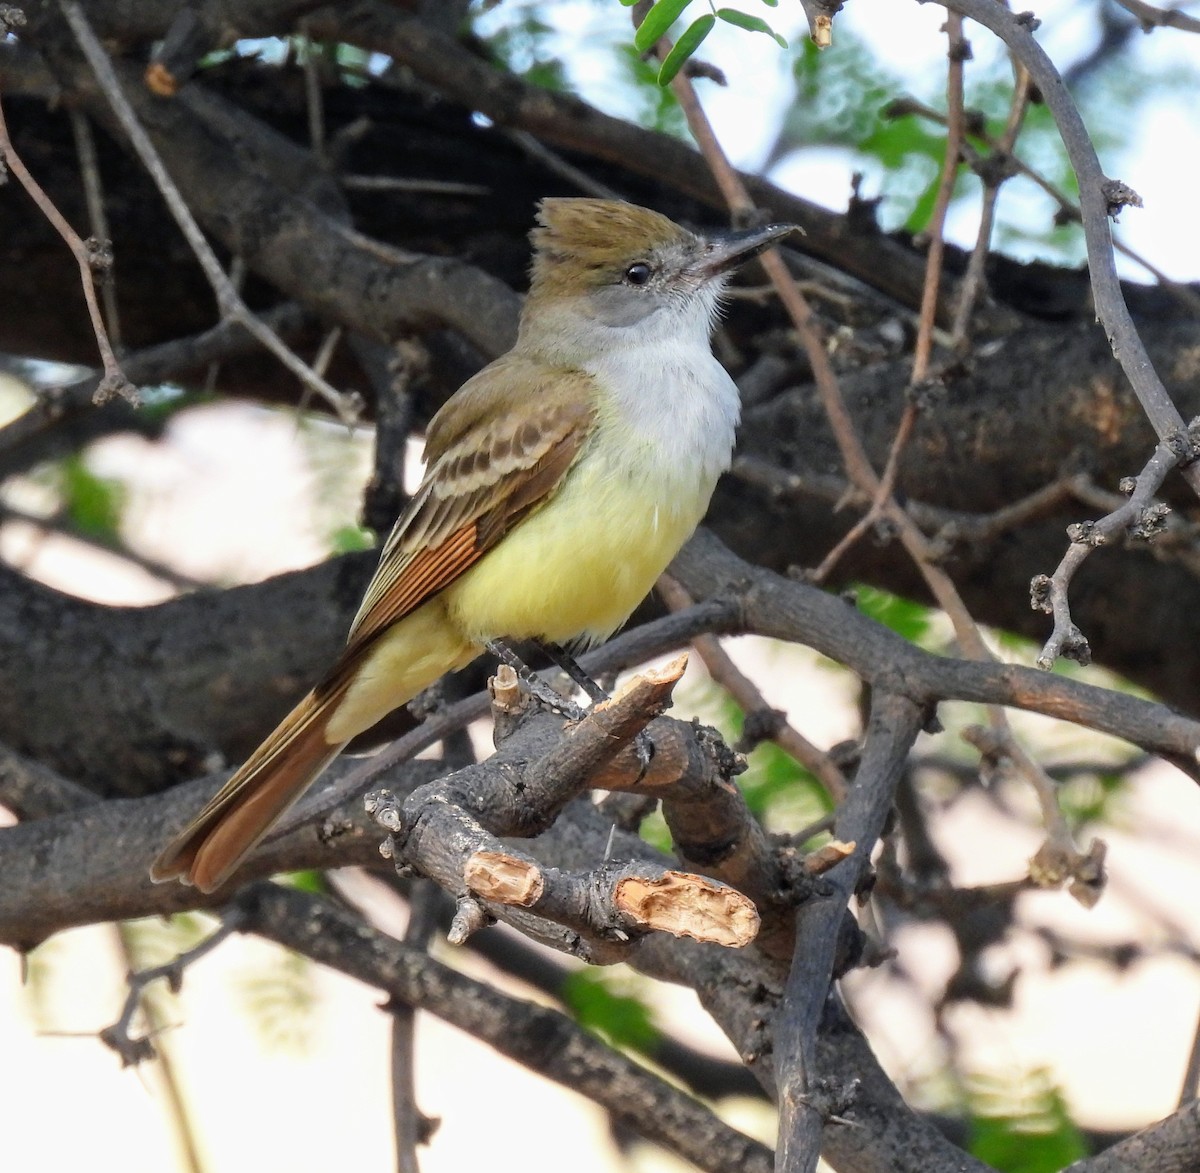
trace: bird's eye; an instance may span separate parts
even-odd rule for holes
[[[652,270],[650,265],[644,262],[636,262],[625,271],[624,278],[630,284],[636,286],[643,286],[648,283],[652,275]]]

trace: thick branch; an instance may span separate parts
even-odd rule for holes
[[[276,178],[282,158],[306,155],[262,124],[193,82],[171,99],[157,98],[143,85],[134,70],[115,61],[124,92],[192,211],[208,230],[270,282],[323,316],[387,341],[414,327],[449,326],[473,341],[484,353],[496,355],[507,348],[515,336],[517,301],[509,288],[477,269],[450,258],[423,257],[391,250],[352,231],[341,215],[332,215],[313,200],[322,192],[310,182],[295,195]],[[52,42],[50,60],[61,84],[85,104],[90,115],[119,135],[109,105],[84,67]]]
[[[712,1173],[733,1169],[769,1173],[772,1155],[766,1148],[725,1125],[694,1100],[601,1043],[557,1011],[514,999],[432,960],[428,955],[382,934],[329,903],[296,890],[260,884],[241,901],[248,915],[244,928],[387,992],[392,998],[433,1013],[535,1071],[596,1101],[646,1137]]]
[[[811,1173],[816,1169],[827,1112],[822,1110],[820,1087],[824,1074],[817,1066],[816,1043],[819,1023],[833,977],[838,940],[847,902],[862,878],[892,806],[895,789],[905,767],[908,754],[924,720],[921,710],[908,698],[878,691],[873,694],[870,718],[861,761],[851,792],[837,814],[836,835],[856,845],[853,854],[826,874],[829,897],[808,899],[798,910],[795,952],[775,1030],[780,1110],[780,1171]],[[847,1088],[847,1106],[854,1098]]]

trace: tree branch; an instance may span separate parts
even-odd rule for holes
[[[516,1000],[432,960],[423,951],[404,945],[367,926],[347,912],[300,891],[263,884],[250,889],[239,901],[246,914],[245,929],[385,991],[390,997],[435,1014],[542,1075],[590,1098],[650,1139],[705,1170],[722,1173],[732,1169],[769,1173],[772,1163],[769,1149],[733,1130],[685,1094],[616,1053],[556,1011]]]
[[[835,1103],[831,1112],[825,1098],[843,1099],[847,1108],[854,1102],[852,1089],[821,1089],[823,1075],[816,1066],[816,1039],[822,1012],[835,972],[835,956],[847,901],[859,886],[892,806],[895,789],[905,767],[909,751],[925,720],[925,714],[909,698],[877,690],[873,693],[870,717],[860,765],[848,799],[837,812],[836,837],[855,844],[853,854],[824,875],[828,897],[806,901],[797,912],[795,951],[774,1032],[780,1103],[780,1173],[814,1173],[821,1150],[823,1127],[828,1116],[844,1114]]]

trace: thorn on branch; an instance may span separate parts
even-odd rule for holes
[[[456,907],[456,911],[447,934],[447,942],[453,945],[462,945],[476,932],[494,923],[494,919],[481,902],[473,896],[468,895],[459,898]]]

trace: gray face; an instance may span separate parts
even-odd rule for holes
[[[705,277],[698,272],[697,265],[703,254],[703,244],[698,240],[695,247],[673,245],[651,251],[647,256],[636,258],[604,275],[604,281],[587,294],[587,304],[592,315],[599,322],[612,328],[626,328],[638,325],[662,309],[680,304],[694,296],[705,283]]]
[[[605,286],[588,293],[587,302],[591,315],[606,326],[613,328],[625,328],[634,326],[644,321],[668,305],[671,301],[661,290],[637,289],[618,284]]]

